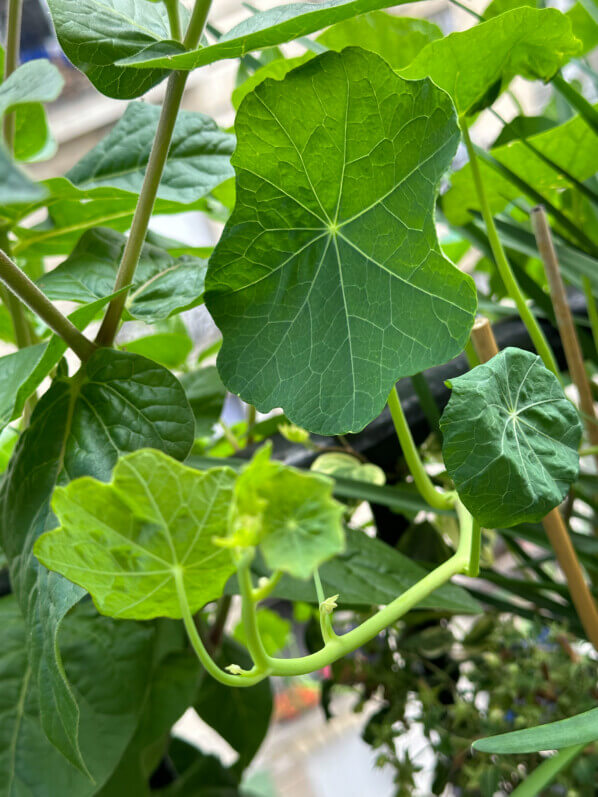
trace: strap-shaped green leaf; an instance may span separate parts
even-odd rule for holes
[[[181,610],[177,594],[175,570],[181,572],[190,610],[194,612],[221,595],[226,582],[235,568],[229,551],[215,545],[212,538],[226,531],[235,478],[234,472],[226,468],[217,468],[203,473],[186,467],[157,451],[141,450],[120,459],[108,485],[91,478],[80,479],[55,490],[52,505],[61,527],[42,536],[35,545],[34,553],[45,566],[60,573],[90,592],[100,612],[121,618],[146,619],[162,616],[180,618]]]
[[[131,317],[151,323],[162,320],[202,302],[207,263],[199,258],[184,256],[175,259],[165,251],[150,244],[144,244],[128,298],[126,308]],[[47,273],[38,281],[38,285],[50,299],[71,301],[84,303],[108,296],[112,293],[115,279],[127,239],[121,233],[105,228],[96,228],[85,233],[70,256],[55,269]]]
[[[462,32],[458,32],[428,44],[401,74],[410,79],[416,79],[428,76],[451,95],[460,116],[478,111],[492,103],[498,94],[517,75],[532,80],[548,80],[572,57],[578,53],[581,47],[580,42],[572,35],[570,19],[555,9],[539,9],[522,7],[507,12]]]
[[[77,767],[85,771],[86,765],[79,742],[79,701],[68,684],[57,645],[58,632],[64,615],[82,598],[83,590],[39,565],[32,552],[35,539],[56,523],[50,509],[50,497],[56,485],[87,474],[105,480],[109,479],[118,456],[145,446],[151,446],[179,459],[186,457],[193,442],[194,420],[182,388],[173,375],[165,369],[139,356],[100,348],[72,380],[61,373],[36,406],[28,428],[21,436],[3,481],[0,496],[0,539],[10,565],[11,583],[26,618],[32,676],[38,682],[42,722],[48,739]]]
[[[400,79],[379,56],[349,47],[340,54],[328,52],[293,71],[281,82],[266,81],[243,101],[236,119],[238,146],[232,161],[237,174],[237,204],[210,261],[206,283],[206,304],[224,336],[217,362],[226,387],[264,411],[281,406],[292,421],[313,432],[333,434],[360,430],[381,412],[391,388],[399,378],[449,360],[464,348],[473,320],[477,301],[473,281],[442,256],[435,231],[434,204],[438,182],[450,163],[460,138],[451,99],[428,80],[413,82]]]
[[[477,740],[473,744],[474,749],[483,752],[502,754],[516,754],[567,748],[579,744],[590,744],[598,739],[598,707],[576,716],[528,729],[524,729]]]
[[[582,429],[576,409],[566,397],[556,377],[544,367],[539,356],[519,349],[507,348],[488,362],[449,382],[452,394],[441,420],[443,435],[443,455],[446,467],[465,505],[482,526],[491,528],[541,520],[548,512],[560,503],[577,477],[579,466],[578,450]]]

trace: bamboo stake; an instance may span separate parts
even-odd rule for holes
[[[557,507],[547,514],[542,523],[560,566],[566,578],[572,601],[588,639],[598,652],[598,609],[590,591],[576,553]],[[471,339],[481,361],[485,362],[500,352],[490,325],[486,318],[480,317],[476,321],[472,330]]]

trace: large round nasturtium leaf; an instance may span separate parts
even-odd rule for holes
[[[446,467],[465,506],[484,527],[511,526],[523,522],[537,522],[562,501],[577,476],[579,464],[578,448],[581,437],[581,426],[576,409],[565,396],[557,378],[545,368],[538,356],[515,348],[507,348],[488,362],[449,382],[452,394],[441,420],[443,436],[443,455]]]
[[[434,210],[438,182],[450,164],[460,138],[455,112],[449,97],[429,80],[407,81],[397,76],[381,57],[354,47],[338,53],[327,52],[298,68],[278,82],[267,80],[241,102],[236,121],[238,145],[232,161],[236,171],[236,206],[210,261],[206,283],[206,303],[224,337],[217,365],[226,386],[263,412],[279,406],[293,422],[315,433],[334,434],[360,430],[382,411],[390,390],[399,378],[447,361],[461,351],[467,339],[476,308],[475,284],[442,255],[436,236]]]

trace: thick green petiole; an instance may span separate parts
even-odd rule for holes
[[[258,629],[256,610],[256,602],[251,577],[250,566],[254,553],[253,548],[244,553],[238,564],[237,573],[242,599],[242,619],[246,637],[247,647],[258,670],[268,671],[268,658]]]

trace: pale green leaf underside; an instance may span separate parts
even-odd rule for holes
[[[309,34],[333,24],[366,12],[403,4],[392,0],[326,0],[318,3],[289,3],[254,14],[224,34],[217,43],[189,52],[181,52],[181,44],[168,40],[152,46],[118,63],[143,69],[154,68],[189,70],[224,59],[236,58],[254,50],[277,45]]]
[[[549,80],[561,66],[579,51],[581,43],[572,35],[570,20],[556,9],[538,9],[520,7],[461,32],[453,33],[426,46],[409,66],[400,72],[405,78],[416,79],[428,76],[438,85],[450,94],[460,115],[464,115],[492,103],[495,95],[489,91],[499,82],[504,89],[513,77],[519,75],[530,80]]]
[[[42,536],[35,545],[34,553],[45,566],[60,573],[89,591],[101,613],[120,618],[149,619],[162,616],[181,618],[174,571],[181,570],[190,611],[195,611],[220,595],[234,568],[230,551],[214,546],[213,537],[222,534],[227,524],[235,476],[231,469],[217,468],[204,473],[187,468],[157,451],[142,450],[120,459],[108,485],[87,477],[55,490],[52,505],[61,527]]]
[[[234,175],[229,161],[235,145],[234,136],[219,129],[213,119],[201,113],[179,111],[158,192],[159,198],[180,203],[190,203],[206,195],[219,184]],[[66,177],[80,189],[86,190],[101,187],[114,187],[138,194],[141,189],[160,115],[160,107],[147,103],[130,103],[122,117],[111,131],[67,173]]]
[[[598,739],[598,707],[576,716],[528,729],[525,729],[477,740],[472,745],[477,751],[501,754],[514,754],[561,749],[580,744],[590,744]]]
[[[473,281],[442,256],[436,235],[433,209],[438,182],[452,160],[460,135],[449,97],[429,81],[408,82],[397,76],[379,56],[351,47],[339,54],[327,52],[292,72],[281,82],[266,81],[243,101],[236,120],[238,146],[232,161],[238,177],[236,207],[211,258],[206,281],[206,303],[224,337],[217,365],[226,386],[262,411],[282,406],[290,420],[311,431],[328,434],[358,431],[381,412],[391,388],[399,378],[449,360],[462,350],[472,324],[477,301]]]
[[[539,357],[523,350],[508,348],[488,362],[451,381],[452,394],[441,420],[444,462],[464,504],[482,525],[491,528],[538,521],[561,502],[578,473],[579,464],[578,449],[581,437],[581,426],[576,409],[566,397],[556,377],[544,367]]]
[[[51,102],[57,98],[63,86],[63,79],[57,67],[46,60],[38,59],[24,64],[12,73],[0,86],[0,116],[14,109],[20,105],[41,102]]]
[[[207,264],[198,258],[186,256],[175,258],[156,246],[144,243],[138,265],[127,300],[126,308],[132,317],[150,323],[167,318],[176,313],[196,305],[202,301]],[[121,233],[105,228],[88,230],[81,238],[71,255],[55,269],[47,273],[38,281],[38,285],[50,299],[85,303],[110,295],[127,240]]]

